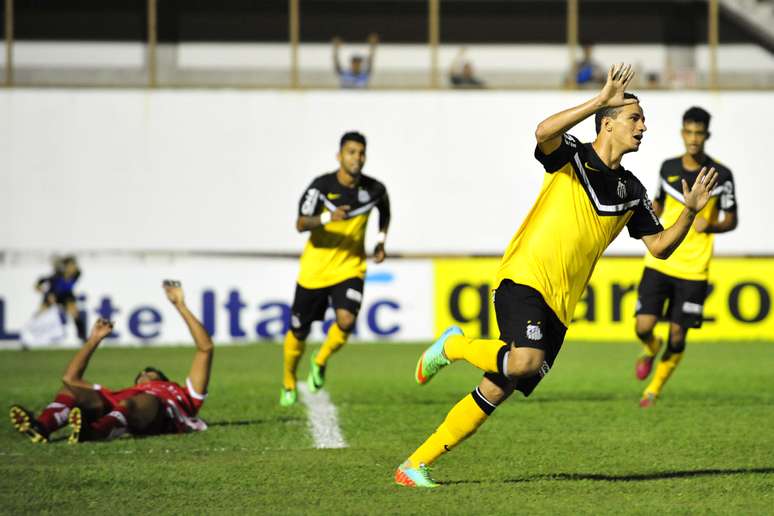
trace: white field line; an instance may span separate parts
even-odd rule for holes
[[[309,422],[309,427],[314,440],[315,447],[319,449],[326,448],[346,448],[347,446],[338,423],[337,411],[328,394],[325,390],[321,390],[316,393],[311,393],[305,383],[299,383],[298,388],[300,394],[301,400],[307,408],[307,414]]]

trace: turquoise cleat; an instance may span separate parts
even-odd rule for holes
[[[395,482],[399,485],[407,487],[434,488],[441,486],[430,477],[430,468],[424,464],[420,464],[418,468],[411,468],[409,462],[407,461],[398,467],[395,473]]]
[[[457,326],[451,326],[445,330],[437,340],[429,347],[425,350],[418,361],[415,373],[415,379],[421,386],[430,381],[434,375],[444,367],[452,362],[444,355],[444,345],[447,339],[454,335],[464,335],[463,331]]]

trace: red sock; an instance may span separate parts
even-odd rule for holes
[[[69,395],[63,394],[58,394],[53,402],[46,407],[37,418],[38,421],[49,434],[66,425],[70,411],[75,405],[75,399]]]
[[[128,412],[126,408],[121,406],[117,406],[110,412],[95,422],[90,425],[93,438],[107,440],[119,437],[124,434],[128,426],[127,419]]]

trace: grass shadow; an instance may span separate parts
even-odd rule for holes
[[[520,478],[507,479],[491,483],[521,483],[550,480],[569,481],[582,481],[586,480],[608,482],[631,482],[715,476],[762,474],[774,474],[774,467],[760,467],[762,468],[706,469],[669,471],[635,474],[616,475],[588,473],[565,473],[543,474]],[[448,485],[463,484],[483,484],[491,482],[479,480],[456,480],[441,482]]]

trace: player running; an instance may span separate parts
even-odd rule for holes
[[[71,432],[67,441],[72,444],[88,440],[110,440],[128,432],[134,435],[154,435],[168,433],[181,433],[206,430],[207,424],[197,416],[206,397],[213,357],[213,344],[207,332],[185,304],[180,282],[167,280],[163,284],[167,297],[178,311],[187,325],[196,345],[196,350],[185,387],[171,381],[158,369],[147,367],[138,373],[132,387],[115,391],[86,381],[83,376],[92,355],[104,338],[111,333],[114,323],[100,318],[95,324],[87,341],[67,366],[63,378],[63,388],[37,418],[21,406],[13,405],[10,410],[11,423],[21,433],[26,435],[34,443],[47,443],[52,433],[69,424]]]
[[[366,139],[360,132],[347,132],[341,138],[338,156],[339,170],[316,177],[301,198],[296,226],[298,232],[311,231],[300,261],[300,269],[292,307],[291,326],[285,337],[283,383],[280,395],[280,406],[290,406],[297,402],[296,371],[313,321],[323,320],[329,304],[335,309],[335,321],[330,327],[320,350],[311,360],[308,384],[311,391],[315,392],[324,386],[326,367],[329,357],[344,345],[353,329],[361,306],[366,269],[365,232],[370,213],[373,208],[379,209],[379,232],[373,260],[380,264],[385,258],[385,242],[390,220],[389,198],[385,186],[374,178],[361,174],[366,158]]]
[[[416,370],[416,382],[425,384],[444,367],[454,361],[464,360],[486,372],[480,384],[452,408],[441,425],[394,473],[397,484],[412,487],[438,487],[430,476],[428,466],[477,430],[501,403],[517,389],[527,397],[550,370],[559,352],[576,304],[583,293],[596,263],[608,246],[626,225],[631,237],[643,240],[650,253],[659,258],[667,258],[685,237],[698,212],[705,206],[715,185],[717,176],[714,170],[701,169],[692,188],[683,180],[682,188],[685,207],[673,226],[665,230],[653,212],[644,187],[634,175],[621,166],[622,155],[638,150],[646,129],[643,111],[636,96],[625,92],[634,74],[629,65],[620,64],[609,69],[606,82],[598,95],[584,103],[551,116],[539,124],[535,134],[537,141],[535,156],[547,172],[538,198],[504,254],[496,277],[495,310],[500,333],[500,340],[466,338],[458,327],[450,327],[420,357]],[[566,132],[594,113],[597,136],[593,143],[584,144]]]
[[[636,333],[645,349],[636,362],[635,373],[638,379],[643,380],[649,376],[655,358],[663,345],[662,340],[654,336],[653,330],[668,301],[666,316],[670,322],[667,345],[659,361],[653,378],[642,394],[639,406],[646,408],[654,404],[665,384],[681,360],[684,352],[688,328],[701,328],[704,302],[708,291],[708,271],[713,252],[714,234],[731,231],[737,227],[738,219],[733,176],[730,170],[705,154],[704,147],[709,135],[710,114],[702,108],[692,107],[684,113],[681,133],[685,147],[684,155],[664,161],[661,167],[660,181],[653,207],[664,223],[671,224],[679,217],[685,202],[680,186],[682,181],[693,182],[702,167],[714,167],[718,174],[717,187],[712,191],[710,200],[697,216],[683,243],[667,260],[656,260],[649,256],[645,256],[645,266],[639,287],[636,315]]]

